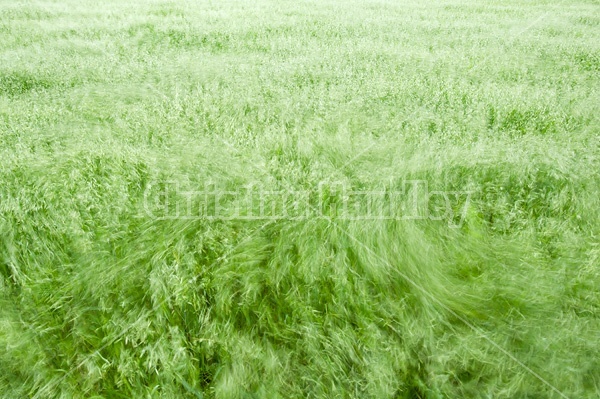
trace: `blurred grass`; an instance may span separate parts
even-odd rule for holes
[[[339,397],[410,398],[475,397],[536,398],[559,397],[558,393],[497,347],[503,348],[569,398],[596,398],[599,392],[600,176],[597,72],[600,30],[597,4],[591,1],[548,2],[284,1],[263,0],[255,2],[62,1],[3,2],[0,6],[0,388],[3,398],[44,397]],[[323,182],[339,182],[358,190],[376,190],[408,180],[425,180],[431,190],[474,191],[463,227],[453,230],[443,221],[346,220],[321,218],[270,221],[160,220],[147,213],[145,193],[161,190],[160,182],[177,181],[187,191],[201,191],[208,181],[232,190],[253,182],[274,189],[306,191]],[[175,197],[183,206],[190,198]]]

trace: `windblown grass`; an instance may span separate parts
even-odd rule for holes
[[[4,1],[0,6],[0,392],[3,398],[237,397],[484,398],[596,398],[600,389],[600,148],[598,116],[600,25],[597,2],[589,1],[427,1],[184,1],[39,1]],[[451,228],[446,220],[348,220],[334,211],[342,199],[333,192],[321,217],[262,220],[187,218],[163,218],[160,194],[171,181],[182,189],[168,200],[183,207],[207,205],[200,192],[208,183],[228,191],[254,184],[273,190],[311,192],[321,183],[364,191],[401,189],[413,179],[426,182],[430,191],[472,191],[461,227]],[[313,212],[319,205],[312,196],[299,211]],[[226,212],[236,206],[236,198],[220,202]],[[443,203],[431,203],[429,211],[438,212]]]

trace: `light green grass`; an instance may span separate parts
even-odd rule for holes
[[[600,7],[597,1],[373,1],[91,1],[4,1],[0,3],[0,396],[4,398],[253,398],[561,398],[597,398],[600,390],[600,107]],[[179,182],[183,190],[200,191],[208,181],[230,191],[252,183],[279,190],[313,190],[321,181],[363,190],[400,188],[404,180],[425,180],[432,190],[473,191],[463,226],[454,230],[441,220],[343,220],[332,215],[298,220],[248,220],[162,219],[151,217],[145,197],[153,200],[165,182]]]

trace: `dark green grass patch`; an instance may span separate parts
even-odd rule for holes
[[[34,74],[24,73],[20,73],[0,73],[0,95],[3,95],[11,97],[26,94],[30,92],[40,91],[54,88],[62,86],[62,83],[53,79],[35,76]]]
[[[574,55],[574,59],[577,64],[583,69],[587,71],[594,72],[600,72],[600,52],[588,52],[582,51]]]
[[[548,109],[522,109],[525,107],[520,107],[501,111],[493,106],[489,106],[486,123],[489,129],[497,131],[502,134],[510,136],[521,136],[527,134],[538,134],[543,135],[555,133],[564,123],[563,118]]]

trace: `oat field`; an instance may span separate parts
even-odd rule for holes
[[[600,3],[596,0],[317,0],[118,0],[3,0],[0,4],[0,398],[530,398],[599,398],[600,385]]]

